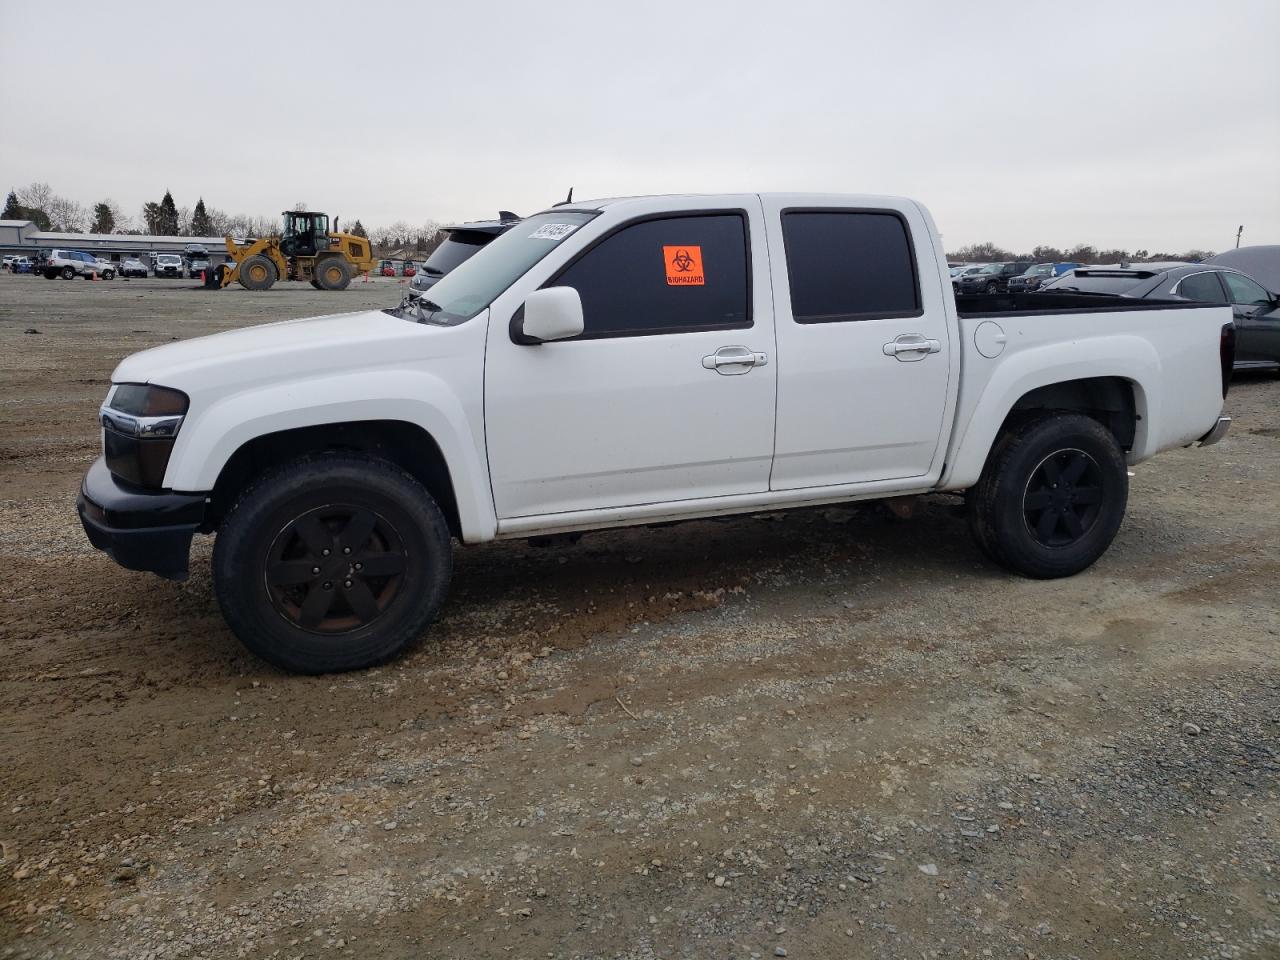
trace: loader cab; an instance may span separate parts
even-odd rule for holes
[[[284,211],[284,226],[280,244],[281,252],[288,257],[312,257],[329,249],[330,244],[328,215],[323,213],[298,211]]]

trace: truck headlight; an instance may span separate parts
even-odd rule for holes
[[[103,429],[104,458],[111,473],[121,479],[140,486],[161,489],[170,454],[189,405],[188,397],[180,391],[153,384],[116,384],[100,410],[100,419]]]

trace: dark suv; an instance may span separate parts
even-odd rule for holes
[[[1082,264],[1071,262],[1060,262],[1058,263],[1037,263],[1027,268],[1025,272],[1008,280],[1007,287],[1008,291],[1013,293],[1034,291],[1061,274],[1082,266]]]
[[[956,294],[998,293],[1008,292],[1010,278],[1023,274],[1033,264],[1030,260],[1017,262],[1000,262],[988,264],[977,272],[956,278],[953,283]]]
[[[498,236],[517,224],[522,218],[508,211],[500,211],[498,220],[492,221],[478,221],[442,227],[447,237],[434,250],[412,278],[407,296],[410,300],[419,298],[442,277],[468,259]]]

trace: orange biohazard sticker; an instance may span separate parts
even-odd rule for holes
[[[663,246],[663,252],[667,284],[672,286],[705,285],[701,246]]]

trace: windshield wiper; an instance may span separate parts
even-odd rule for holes
[[[439,305],[424,297],[416,297],[406,294],[403,298],[398,308],[391,312],[403,319],[408,319],[420,323],[426,323],[431,322],[434,316],[443,310]]]

